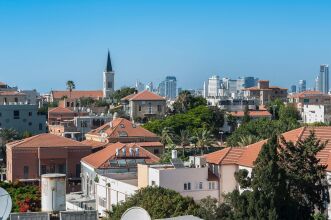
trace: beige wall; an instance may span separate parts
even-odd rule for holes
[[[220,191],[220,201],[223,201],[223,195],[231,192],[237,188],[237,182],[235,179],[234,175],[237,170],[238,172],[238,165],[221,165],[220,168]]]
[[[166,107],[166,101],[130,101],[129,106],[130,104],[130,116],[133,120],[134,119],[138,117],[140,118],[149,117],[160,117],[165,115]],[[149,114],[149,103],[151,103],[151,110],[152,114]],[[161,108],[159,112],[158,110],[158,104]],[[141,108],[140,112],[139,110],[139,105]]]
[[[7,104],[9,102],[26,102],[27,100],[26,95],[0,95],[0,104],[3,104],[6,100]]]
[[[137,167],[138,169],[138,188],[148,187],[146,186],[148,186],[148,178],[149,174],[148,173],[149,169],[148,165],[140,164],[139,163]]]

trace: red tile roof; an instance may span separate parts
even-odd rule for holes
[[[122,118],[116,118],[118,119],[114,119],[111,123],[107,123],[100,127],[89,132],[87,133],[89,134],[101,136],[101,133],[105,133],[110,137],[121,137],[121,133],[127,135],[127,137],[157,137],[157,135],[147,130],[140,126],[134,124],[130,121],[126,119]]]
[[[70,91],[51,91],[52,95],[54,99],[60,99],[64,96],[66,96],[69,98],[76,99],[84,97],[89,97],[94,99],[98,99],[103,97],[103,91],[101,90],[90,90],[92,91],[84,90],[72,90],[70,94]]]
[[[52,108],[47,112],[51,113],[49,112],[54,113],[74,113],[74,111],[70,110],[72,109],[61,107],[55,107],[53,108]]]
[[[92,148],[92,149],[99,148],[101,148],[107,145],[109,143],[107,142],[102,142],[90,140],[85,140],[81,142],[81,143],[85,145],[93,147]]]
[[[208,163],[219,164],[225,165],[228,164],[237,164],[239,159],[245,150],[245,148],[237,147],[228,147],[221,150],[208,154],[204,155]]]
[[[7,146],[14,148],[34,148],[47,147],[51,148],[62,147],[79,147],[90,148],[90,147],[80,142],[71,139],[56,135],[48,133],[45,133],[37,135],[31,137],[16,141],[8,143]]]
[[[7,96],[26,96],[26,94],[16,91],[0,91],[0,95]]]
[[[136,142],[136,144],[142,147],[158,147],[162,146],[163,148],[163,144],[160,142]]]
[[[291,98],[298,98],[313,97],[330,97],[330,95],[322,93],[323,92],[317,91],[303,91],[305,92],[296,93],[289,96]]]
[[[109,162],[109,160],[113,159],[122,158],[126,158],[131,159],[129,158],[138,159],[145,159],[146,164],[147,163],[155,163],[159,162],[160,159],[156,156],[135,143],[124,144],[119,142],[111,144],[109,144],[103,149],[95,153],[89,155],[81,159],[85,163],[86,163],[94,168],[110,168],[111,166]],[[139,155],[137,156],[130,156],[130,148],[139,148]],[[116,156],[116,149],[120,149],[120,155],[122,154],[122,149],[125,148],[126,150],[126,156],[120,156]]]
[[[256,110],[252,111],[254,110],[250,111],[249,112],[249,116],[254,117],[271,117],[271,115],[268,111],[262,110],[254,111]],[[244,115],[244,111],[239,111],[237,112],[230,112],[231,115],[237,117],[243,117]]]
[[[150,101],[148,100],[154,101],[165,100],[165,98],[158,95],[154,93],[147,90],[145,90],[136,94],[132,94],[123,98],[122,100],[137,101]]]

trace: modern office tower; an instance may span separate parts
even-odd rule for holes
[[[291,93],[296,93],[296,85],[292,85],[291,88]]]
[[[322,65],[320,65],[320,72],[318,78],[318,90],[322,92],[323,93],[327,94],[329,91],[329,69],[328,65],[324,64]]]
[[[314,89],[315,91],[319,91],[319,77],[318,75],[315,79],[315,84]]]
[[[154,88],[153,87],[153,82],[148,82],[145,87],[145,89],[151,92],[153,92]]]
[[[165,81],[163,81],[159,84],[158,89],[158,94],[161,96],[165,97]]]
[[[216,75],[213,76],[208,79],[208,91],[207,96],[210,97],[217,97],[219,95],[218,92],[221,86],[221,84],[220,77]]]
[[[203,87],[203,97],[206,98],[208,97],[208,83],[204,82]]]
[[[306,80],[299,80],[298,88],[298,92],[302,92],[306,91]]]
[[[165,84],[165,96],[170,99],[175,99],[177,95],[177,81],[175,76],[167,76],[164,82]]]
[[[244,87],[247,88],[253,87],[257,85],[257,79],[253,77],[249,76],[251,77],[244,77]]]
[[[136,81],[135,87],[138,92],[140,92],[144,90],[145,89],[145,85],[139,81]]]

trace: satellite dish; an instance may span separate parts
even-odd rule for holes
[[[151,220],[151,218],[147,211],[144,209],[140,207],[132,207],[128,209],[122,214],[121,220],[133,220],[131,219],[140,220]]]
[[[9,217],[12,207],[12,200],[8,192],[4,189],[0,187],[0,219],[7,220]]]

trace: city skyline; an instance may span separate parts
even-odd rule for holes
[[[319,71],[319,65],[331,63],[331,47],[328,43],[331,33],[326,27],[330,20],[326,14],[331,5],[325,1],[316,2],[302,1],[298,4],[281,1],[272,4],[259,1],[251,1],[247,4],[243,1],[223,2],[209,1],[205,2],[199,1],[161,1],[157,3],[149,1],[138,2],[130,1],[112,2],[101,1],[97,3],[93,2],[81,1],[77,8],[77,2],[57,1],[56,4],[51,2],[33,1],[26,2],[0,2],[0,23],[4,31],[0,37],[3,43],[0,53],[2,62],[0,66],[1,80],[11,85],[24,89],[35,88],[42,92],[48,92],[52,89],[64,89],[66,80],[74,80],[78,89],[102,89],[102,73],[106,60],[107,48],[110,51],[115,74],[116,90],[122,86],[133,86],[136,81],[152,82],[156,85],[169,75],[176,76],[179,88],[202,88],[204,82],[212,75],[234,78],[241,76],[252,76],[262,79],[268,79],[274,84],[288,88],[300,79],[307,80],[307,88],[313,88],[315,78]]]

